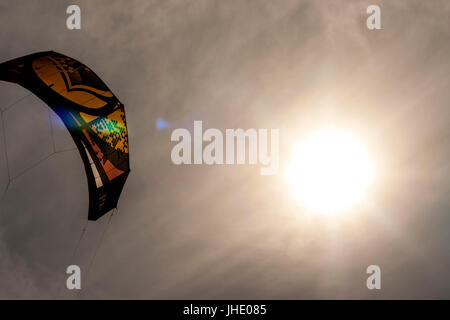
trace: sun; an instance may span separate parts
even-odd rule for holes
[[[329,129],[315,133],[309,136],[294,149],[292,160],[286,177],[291,186],[295,198],[303,206],[314,212],[322,214],[333,214],[347,210],[362,200],[374,178],[374,169],[373,164],[365,148],[355,137],[341,130]]]

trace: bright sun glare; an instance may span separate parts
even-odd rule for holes
[[[362,144],[354,137],[344,132],[336,130],[325,130],[307,137],[303,143],[299,144],[295,150],[291,165],[287,173],[287,177],[296,198],[301,205],[315,212],[323,214],[333,214],[348,209],[363,199],[367,190],[374,177],[374,168],[367,153]]]

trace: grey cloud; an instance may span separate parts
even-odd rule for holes
[[[445,272],[450,267],[449,240],[449,120],[449,5],[447,1],[391,1],[381,3],[383,30],[371,32],[365,28],[365,10],[372,1],[78,1],[82,11],[82,31],[69,31],[65,27],[67,1],[16,1],[0,3],[0,62],[36,51],[55,50],[83,61],[100,75],[125,105],[129,129],[132,170],[121,197],[117,213],[86,224],[88,196],[83,166],[77,151],[66,151],[52,155],[9,186],[0,208],[0,298],[269,298],[449,298],[450,290]],[[170,130],[157,131],[154,123],[160,116],[176,127],[190,127],[193,120],[202,120],[207,128],[281,128],[281,159],[286,159],[292,141],[306,131],[330,123],[358,131],[374,149],[381,174],[369,201],[334,224],[307,214],[294,204],[281,176],[261,177],[258,168],[250,166],[174,166],[170,160]],[[29,96],[5,114],[7,138],[15,173],[32,164],[21,159],[26,151],[35,162],[52,152],[45,106],[38,100]],[[75,295],[64,290],[65,268],[72,263],[80,264],[84,274],[83,290]],[[375,293],[365,289],[366,266],[380,264],[383,276],[382,292]],[[54,113],[50,113],[58,150],[69,150],[75,146]],[[25,91],[0,83],[0,105],[2,109],[26,95]],[[8,182],[3,154],[0,158],[0,178],[3,186]]]

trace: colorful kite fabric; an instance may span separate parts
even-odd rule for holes
[[[96,220],[117,206],[118,200],[130,170],[129,161],[128,135],[124,109],[123,105],[108,88],[103,82],[90,68],[74,59],[55,52],[40,52],[19,58],[0,64],[0,80],[16,83],[29,90],[51,107],[56,114],[60,117],[69,131],[80,152],[86,170],[89,192],[89,220]]]

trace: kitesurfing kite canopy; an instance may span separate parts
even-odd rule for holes
[[[0,64],[0,80],[16,83],[32,92],[47,104],[62,120],[69,131],[81,155],[85,168],[88,182],[89,196],[89,220],[96,220],[112,209],[116,207],[123,187],[130,171],[127,127],[123,105],[96,74],[88,67],[72,58],[55,52],[54,51],[36,53],[5,62]]]

